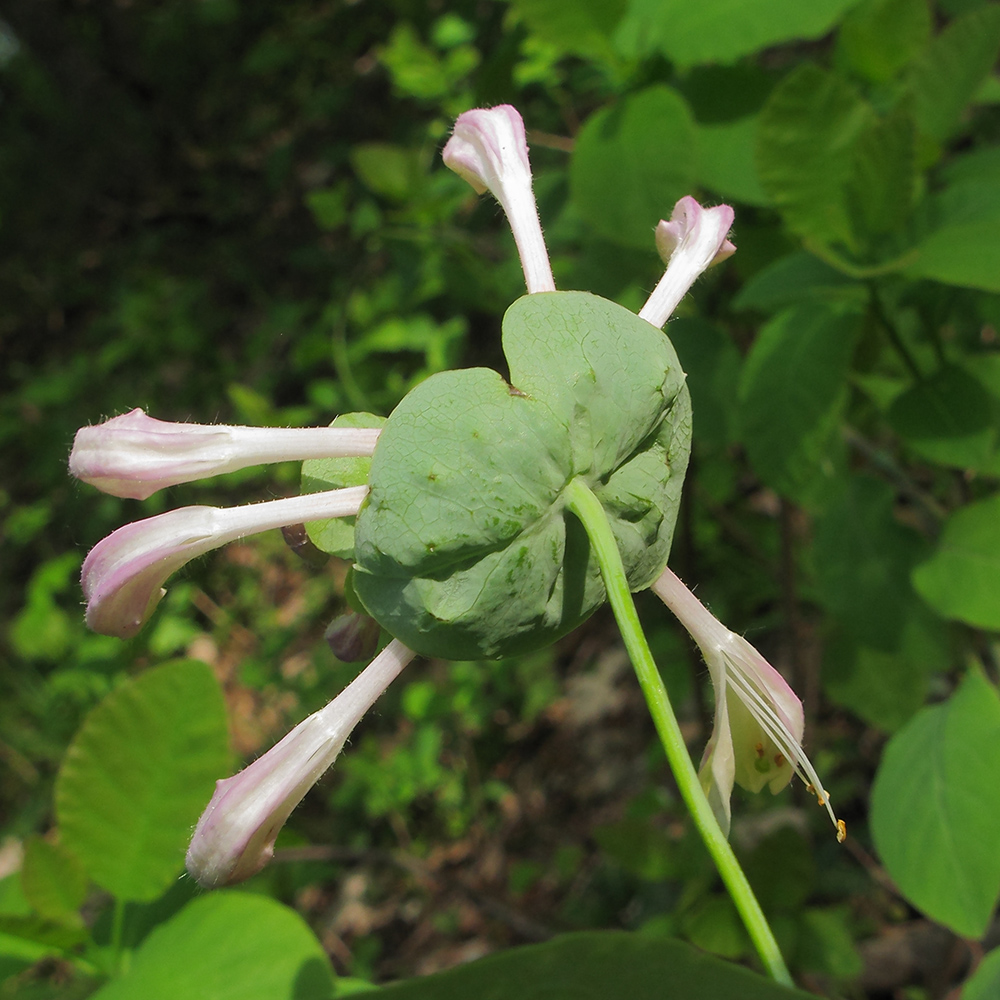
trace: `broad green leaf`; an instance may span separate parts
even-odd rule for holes
[[[868,477],[851,477],[842,489],[832,491],[822,515],[816,520],[813,551],[817,587],[821,601],[833,619],[840,622],[860,644],[887,652],[897,650],[914,598],[909,579],[912,568],[926,553],[927,545],[917,533],[901,525],[893,515],[895,492],[882,482]]]
[[[889,411],[889,421],[893,428],[913,451],[924,458],[947,466],[994,473],[1000,471],[1000,457],[997,453],[998,434],[1000,430],[998,407],[979,380],[957,366],[945,365],[932,376],[916,384],[896,398]]]
[[[573,199],[583,218],[605,237],[617,243],[652,250],[654,228],[661,219],[668,218],[676,201],[690,191],[698,168],[697,130],[682,96],[670,88],[658,84],[630,95],[596,112],[585,123],[577,137],[570,167],[570,186]]]
[[[905,275],[912,278],[927,278],[949,284],[1000,293],[1000,230],[996,221],[984,220],[943,227],[933,232],[918,244],[913,258],[904,268]]]
[[[917,591],[932,608],[944,617],[963,621],[971,625],[993,630],[1000,629],[1000,510],[1000,494],[971,504],[956,511],[946,522],[935,553],[913,571],[913,583]]]
[[[951,653],[944,625],[916,600],[911,606],[900,635],[897,648],[887,651],[859,644],[849,631],[850,622],[844,620],[838,633],[828,639],[824,649],[822,680],[824,692],[831,701],[848,709],[867,723],[886,732],[893,732],[899,728],[923,706],[930,688],[930,674],[947,670],[951,664]]]
[[[170,920],[156,928],[132,956],[128,972],[93,995],[93,1000],[251,1000],[329,1000],[333,992],[333,978],[328,959],[320,943],[298,913],[265,896],[222,890],[197,898]]]
[[[388,1000],[511,1000],[607,1000],[621,997],[630,1000],[719,1000],[726,997],[742,1000],[805,1000],[810,995],[774,983],[747,969],[704,954],[682,942],[665,937],[610,931],[567,934],[542,944],[515,948],[433,975],[390,984],[380,992]]]
[[[737,959],[749,954],[750,944],[746,931],[730,898],[724,895],[706,896],[682,917],[681,926],[684,937],[700,949],[730,959]]]
[[[868,293],[864,285],[836,270],[818,258],[804,251],[796,251],[777,260],[753,276],[734,299],[736,309],[776,312],[788,306],[809,301],[850,304],[861,310],[868,302]]]
[[[756,136],[758,123],[756,115],[734,122],[700,127],[698,133],[699,162],[697,174],[698,183],[725,197],[756,206],[767,206],[771,201],[758,180],[755,156]]]
[[[795,232],[828,243],[841,242],[853,248],[855,243],[853,222],[844,187],[855,175],[857,159],[856,145],[863,134],[876,123],[873,110],[847,81],[833,73],[806,63],[788,75],[774,90],[760,113],[757,152],[758,174],[763,187]]]
[[[851,69],[872,82],[886,83],[908,64],[924,47],[930,39],[932,24],[931,10],[928,0],[866,0],[849,11],[838,31],[837,48],[838,59]]]
[[[740,415],[741,437],[754,470],[765,484],[792,498],[810,504],[818,502],[831,485],[840,446],[839,424],[846,397],[846,378],[860,323],[856,315],[815,305],[802,305],[781,312],[762,328],[743,366],[740,382]]]
[[[89,714],[65,756],[56,784],[56,810],[62,841],[83,863],[90,878],[122,900],[149,901],[162,894],[182,868],[184,851],[193,826],[210,797],[215,780],[228,772],[230,763],[226,714],[220,688],[208,666],[196,661],[173,661],[122,683]]]
[[[843,980],[853,979],[862,973],[863,964],[854,943],[850,928],[853,919],[847,907],[831,907],[826,909],[808,908],[800,915],[801,922],[796,951],[796,961],[805,969],[818,972]]]
[[[890,740],[875,779],[871,802],[871,825],[874,841],[888,872],[904,895],[921,911],[965,937],[978,938],[985,932],[1000,892],[1000,853],[995,846],[1000,820],[1000,700],[995,689],[976,669],[970,672],[948,702],[924,709]]]
[[[571,5],[559,0],[513,0],[513,5],[522,16],[533,33],[562,52],[603,59],[613,56],[610,39],[627,6],[627,0],[578,0]]]
[[[25,841],[21,878],[25,896],[36,913],[47,919],[73,924],[78,923],[80,919],[78,912],[86,896],[88,885],[88,878],[79,860],[63,845],[50,842],[39,837],[32,837]]]
[[[687,383],[692,402],[694,439],[712,447],[723,448],[737,439],[736,417],[737,413],[736,403],[741,360],[739,352],[734,343],[722,329],[703,320],[691,318],[681,318],[670,322],[668,329],[670,339],[676,351],[682,368],[687,374]]]
[[[971,977],[966,981],[961,994],[962,1000],[993,1000],[1000,995],[1000,948],[996,948],[987,954]]]
[[[415,388],[388,418],[371,463],[369,498],[357,518],[354,588],[371,615],[391,633],[419,652],[456,660],[499,657],[545,646],[589,616],[604,600],[603,582],[581,525],[564,511],[563,487],[578,475],[593,489],[608,513],[633,590],[648,586],[666,564],[690,443],[690,401],[677,357],[663,333],[616,304],[583,292],[552,292],[522,297],[505,314],[503,339],[512,385],[485,368],[439,373]]]
[[[698,4],[679,0],[631,0],[628,14],[622,24],[616,40],[621,50],[630,56],[642,40],[641,55],[657,49],[681,67],[713,62],[732,62],[743,56],[786,41],[820,38],[832,28],[844,11],[858,0],[811,0],[807,4],[797,0],[755,0],[753,4],[740,0],[699,0]]]
[[[913,64],[909,80],[914,99],[914,111],[919,128],[933,139],[944,140],[959,124],[962,112],[994,65],[1000,45],[1000,5],[992,3],[957,18],[934,40]]]
[[[852,168],[846,184],[846,198],[856,234],[862,239],[892,232],[905,224],[911,212],[917,179],[916,150],[916,133],[913,120],[908,111],[901,109],[872,124],[861,133],[854,147]]]
[[[361,485],[368,481],[371,459],[366,457],[343,457],[339,458],[313,459],[302,462],[301,491],[305,493]],[[354,518],[350,517],[311,522],[306,525],[309,538],[319,549],[345,559],[354,559]],[[339,414],[330,426],[352,428],[382,428],[386,418],[366,413]]]
[[[990,145],[956,156],[944,165],[940,171],[940,177],[950,185],[958,185],[967,182],[986,182],[995,185],[1000,177],[1000,146]]]

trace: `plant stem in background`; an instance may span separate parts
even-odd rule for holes
[[[604,510],[597,498],[581,479],[573,479],[566,488],[567,507],[580,519],[594,548],[611,605],[680,792],[767,971],[778,982],[792,986],[792,980],[771,930],[749,883],[716,819],[701,785],[683,738],[667,692],[643,633],[629,588],[620,554]]]

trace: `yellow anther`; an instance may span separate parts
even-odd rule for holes
[[[842,844],[846,840],[847,834],[845,821],[841,819],[837,819],[837,841]]]

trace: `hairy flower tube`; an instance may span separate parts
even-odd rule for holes
[[[276,836],[297,804],[332,764],[361,718],[415,654],[395,639],[334,700],[299,724],[271,749],[233,777],[218,781],[212,798],[198,822],[186,856],[186,869],[203,887],[210,888],[242,881],[261,870],[271,858]]]
[[[329,427],[289,428],[266,428],[169,422],[151,418],[138,408],[97,425],[82,428],[77,432],[69,462],[70,472],[75,477],[111,495],[144,500],[162,488],[259,465],[283,461],[300,461],[331,456],[370,456],[379,433],[378,429]]]

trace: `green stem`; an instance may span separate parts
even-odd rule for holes
[[[581,479],[573,479],[564,491],[568,509],[580,519],[594,548],[611,605],[680,792],[767,971],[778,982],[789,985],[793,983],[772,932],[749,883],[716,819],[701,785],[684,741],[666,689],[645,639],[630,591],[620,553],[605,512],[598,499]]]
[[[111,937],[113,972],[115,978],[122,973],[123,957],[124,922],[126,904],[121,898],[115,897],[112,914]]]

